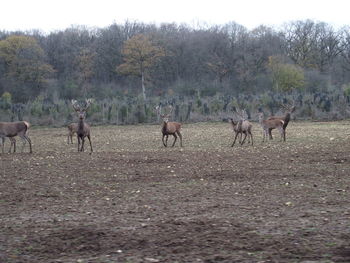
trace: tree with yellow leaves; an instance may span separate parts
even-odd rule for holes
[[[35,38],[28,36],[24,36],[12,35],[5,39],[0,41],[0,61],[3,63],[5,71],[5,78],[14,86],[11,88],[16,90],[16,96],[20,101],[20,97],[26,97],[26,95],[30,95],[34,97],[40,90],[43,86],[48,78],[49,74],[53,72],[51,65],[45,63],[45,55],[43,50],[38,43]],[[21,90],[21,86],[27,86],[32,88],[29,90]]]
[[[164,56],[165,56],[165,52],[163,48],[156,45],[152,43],[151,39],[147,36],[142,34],[138,34],[129,39],[125,42],[122,50],[122,54],[124,58],[124,63],[117,67],[117,72],[122,74],[129,75],[135,75],[141,77],[141,81],[142,93],[144,99],[146,99],[145,80],[145,76],[154,65]]]

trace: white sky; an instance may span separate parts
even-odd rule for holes
[[[191,26],[205,23],[210,25],[215,24],[223,24],[234,21],[250,29],[260,25],[279,26],[286,22],[309,19],[325,22],[337,27],[350,25],[350,0],[240,0],[132,0],[0,0],[0,29],[8,31],[38,29],[44,32],[69,28],[73,25],[85,25],[89,27],[105,27],[113,23],[123,23],[127,20],[149,23],[175,22],[179,24],[185,23]]]

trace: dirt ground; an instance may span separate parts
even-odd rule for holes
[[[153,125],[92,127],[93,154],[77,152],[77,143],[67,145],[66,129],[34,128],[30,131],[34,153],[0,154],[0,262],[155,262],[350,262],[350,122],[301,123],[292,122],[287,129],[287,143],[280,142],[276,132],[274,140],[262,144],[261,129],[254,123],[254,146],[248,145],[229,147],[234,137],[227,123],[209,123],[185,124],[183,128],[184,147],[164,148],[161,143],[160,126]]]

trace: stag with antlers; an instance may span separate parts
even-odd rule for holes
[[[292,104],[281,104],[281,107],[285,113],[285,115],[283,116],[270,116],[267,120],[281,120],[285,123],[283,125],[284,135],[285,137],[286,129],[291,118],[291,114],[295,111],[295,105],[294,103]],[[271,139],[273,139],[272,134],[272,129],[274,128],[269,128],[268,132],[270,140]]]
[[[78,145],[78,151],[82,152],[84,151],[84,147],[85,137],[87,137],[89,141],[91,150],[92,153],[94,151],[93,150],[91,142],[90,131],[90,127],[85,121],[86,111],[90,105],[92,101],[92,99],[87,99],[85,105],[83,106],[78,104],[77,100],[72,100],[72,105],[74,109],[78,114],[79,119],[78,123],[78,127],[76,133],[77,133]]]
[[[240,135],[240,139],[239,141],[241,145],[245,142],[245,140],[247,137],[248,135],[248,142],[249,144],[251,140],[251,144],[253,145],[252,126],[252,124],[247,120],[246,119],[247,115],[245,110],[242,110],[240,114],[238,111],[234,111],[236,112],[234,113],[240,117],[240,120],[238,121],[234,121],[233,118],[229,118],[229,120],[235,133],[235,137],[231,147],[233,147],[235,143],[238,136],[239,135]],[[243,140],[242,139],[242,134],[246,135],[245,136]]]
[[[162,114],[161,111],[161,106],[157,106],[156,109],[157,114],[161,117],[163,121],[162,124],[162,130],[161,128],[162,134],[162,141],[164,146],[167,147],[168,138],[169,134],[174,136],[174,141],[172,145],[173,148],[175,144],[177,139],[178,136],[180,139],[180,145],[182,148],[182,136],[180,132],[181,128],[181,123],[175,122],[169,122],[169,117],[170,119],[173,110],[173,106],[169,106],[170,110],[168,114]]]

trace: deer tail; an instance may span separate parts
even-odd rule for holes
[[[23,121],[27,129],[27,131],[30,127],[30,123],[29,122]]]

